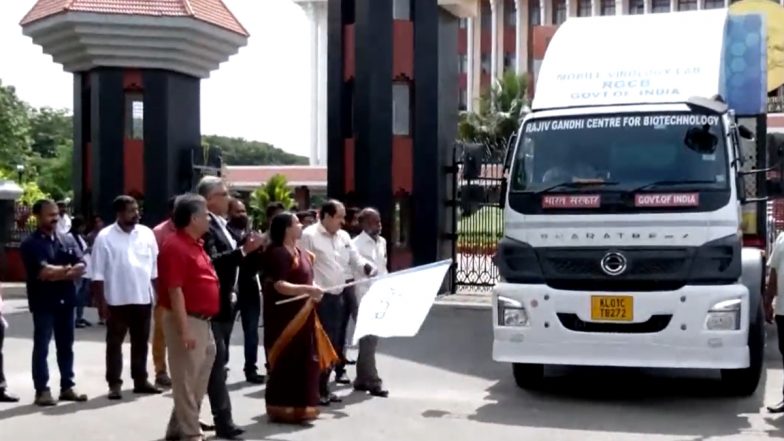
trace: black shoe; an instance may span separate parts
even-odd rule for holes
[[[346,385],[351,384],[351,380],[348,377],[344,371],[343,373],[337,374],[336,375],[335,382],[338,384]]]
[[[153,395],[160,394],[164,391],[147,381],[143,383],[140,383],[133,388],[133,393],[138,394]]]
[[[77,321],[75,325],[75,328],[80,329],[86,328],[88,326],[86,325],[80,321]]]
[[[773,406],[768,406],[767,409],[770,413],[784,413],[784,400]]]
[[[160,373],[156,375],[155,384],[155,386],[162,389],[166,388],[170,388],[172,385],[172,381],[168,374],[164,373]]]
[[[121,400],[122,398],[121,386],[117,385],[118,386],[110,386],[109,392],[107,396],[108,400]]]
[[[14,403],[19,401],[19,397],[16,396],[8,393],[5,389],[0,389],[0,402],[9,403]]]
[[[199,423],[202,431],[209,432],[215,431],[215,426],[207,423],[203,422],[200,421]]]
[[[266,380],[266,376],[256,373],[258,372],[252,372],[250,373],[246,373],[246,381],[253,384],[264,384]]]
[[[368,392],[371,396],[377,397],[386,398],[389,396],[389,391],[382,388],[382,387],[378,386],[378,387],[371,388]]]
[[[239,440],[241,435],[245,433],[245,430],[240,428],[235,425],[231,425],[224,428],[216,428],[216,437],[221,439],[232,440]]]
[[[356,365],[356,360],[346,359],[345,358],[344,363],[347,365]]]
[[[58,403],[53,397],[49,389],[36,392],[34,404],[41,407],[47,407],[54,406]]]
[[[87,395],[78,393],[75,389],[71,388],[61,390],[59,397],[59,401],[78,402],[86,402],[88,399]]]

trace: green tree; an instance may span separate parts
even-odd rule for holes
[[[4,86],[0,80],[0,168],[7,171],[15,170],[16,165],[25,163],[31,152],[31,130],[29,118],[29,105],[17,97],[14,87],[10,86]]]
[[[255,141],[249,141],[242,138],[235,138],[212,135],[207,135],[202,137],[202,146],[216,147],[221,151],[224,164],[227,165],[308,165],[308,158],[286,152],[267,143]]]
[[[269,179],[266,183],[258,188],[251,194],[250,201],[250,209],[253,220],[254,228],[259,229],[267,225],[269,220],[266,217],[266,207],[273,202],[281,202],[286,209],[291,209],[295,203],[292,193],[289,188],[286,178],[282,175],[276,174]]]
[[[31,147],[33,152],[42,158],[53,158],[62,152],[61,147],[67,145],[72,145],[73,133],[73,121],[69,111],[62,109],[53,109],[48,107],[44,107],[39,109],[32,109],[30,116],[30,120],[32,143]]]
[[[527,85],[527,77],[518,75],[513,72],[506,72],[501,78],[494,81],[489,89],[481,95],[477,112],[462,112],[458,125],[458,139],[463,142],[480,143],[496,151],[503,151],[508,141],[514,134],[523,118],[528,110]]]
[[[50,158],[36,158],[34,161],[38,174],[36,181],[40,188],[54,199],[59,200],[67,198],[73,198],[73,149],[71,141],[57,146],[55,156]]]

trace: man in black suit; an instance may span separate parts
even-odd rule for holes
[[[246,256],[260,248],[263,243],[257,235],[253,234],[248,237],[243,245],[238,247],[236,242],[227,229],[227,216],[230,197],[225,183],[219,177],[207,176],[200,181],[197,188],[198,193],[206,199],[210,217],[209,231],[204,236],[204,248],[211,259],[219,280],[220,288],[220,311],[212,320],[212,329],[216,346],[216,357],[210,376],[208,387],[208,394],[215,424],[216,434],[219,438],[230,439],[237,439],[244,431],[233,423],[230,399],[226,384],[228,353],[231,334],[233,328],[234,310],[237,299],[237,286],[240,266]]]
[[[261,249],[245,257],[239,268],[237,302],[235,316],[240,315],[243,332],[244,354],[245,358],[244,369],[246,380],[250,383],[262,385],[265,381],[265,376],[258,373],[258,362],[259,340],[258,331],[261,313],[261,300],[259,272],[261,265]],[[229,208],[227,229],[237,243],[242,246],[251,233],[246,207],[240,199],[231,198]]]

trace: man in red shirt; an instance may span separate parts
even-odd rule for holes
[[[166,361],[165,341],[163,327],[163,322],[164,310],[157,301],[154,310],[154,319],[152,343],[152,356],[156,375],[155,382],[156,386],[163,388],[171,387],[171,380],[169,376]],[[169,218],[159,224],[153,230],[159,250],[161,250],[166,240],[177,232],[172,219],[175,201],[176,197],[171,197],[168,202],[168,206]]]
[[[202,401],[205,394],[215,356],[216,349],[209,320],[219,312],[219,282],[209,256],[205,253],[201,239],[209,228],[210,220],[204,197],[187,193],[177,198],[172,219],[178,232],[165,242],[158,257],[159,273],[159,295],[158,304],[164,309],[163,322],[166,345],[168,350],[174,407],[166,432],[166,440],[180,439],[190,441],[201,441],[205,439],[199,424],[199,415]]]

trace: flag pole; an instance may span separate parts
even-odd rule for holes
[[[408,273],[422,270],[441,265],[447,262],[452,262],[452,259],[446,259],[441,261],[402,270],[366,279],[357,280],[350,282],[323,289],[325,295],[340,295],[344,289],[357,285],[374,282],[383,279]],[[297,301],[310,297],[310,294],[303,294],[298,296],[282,300],[276,302],[275,305],[279,305]],[[332,291],[337,291],[337,293],[332,294]]]

